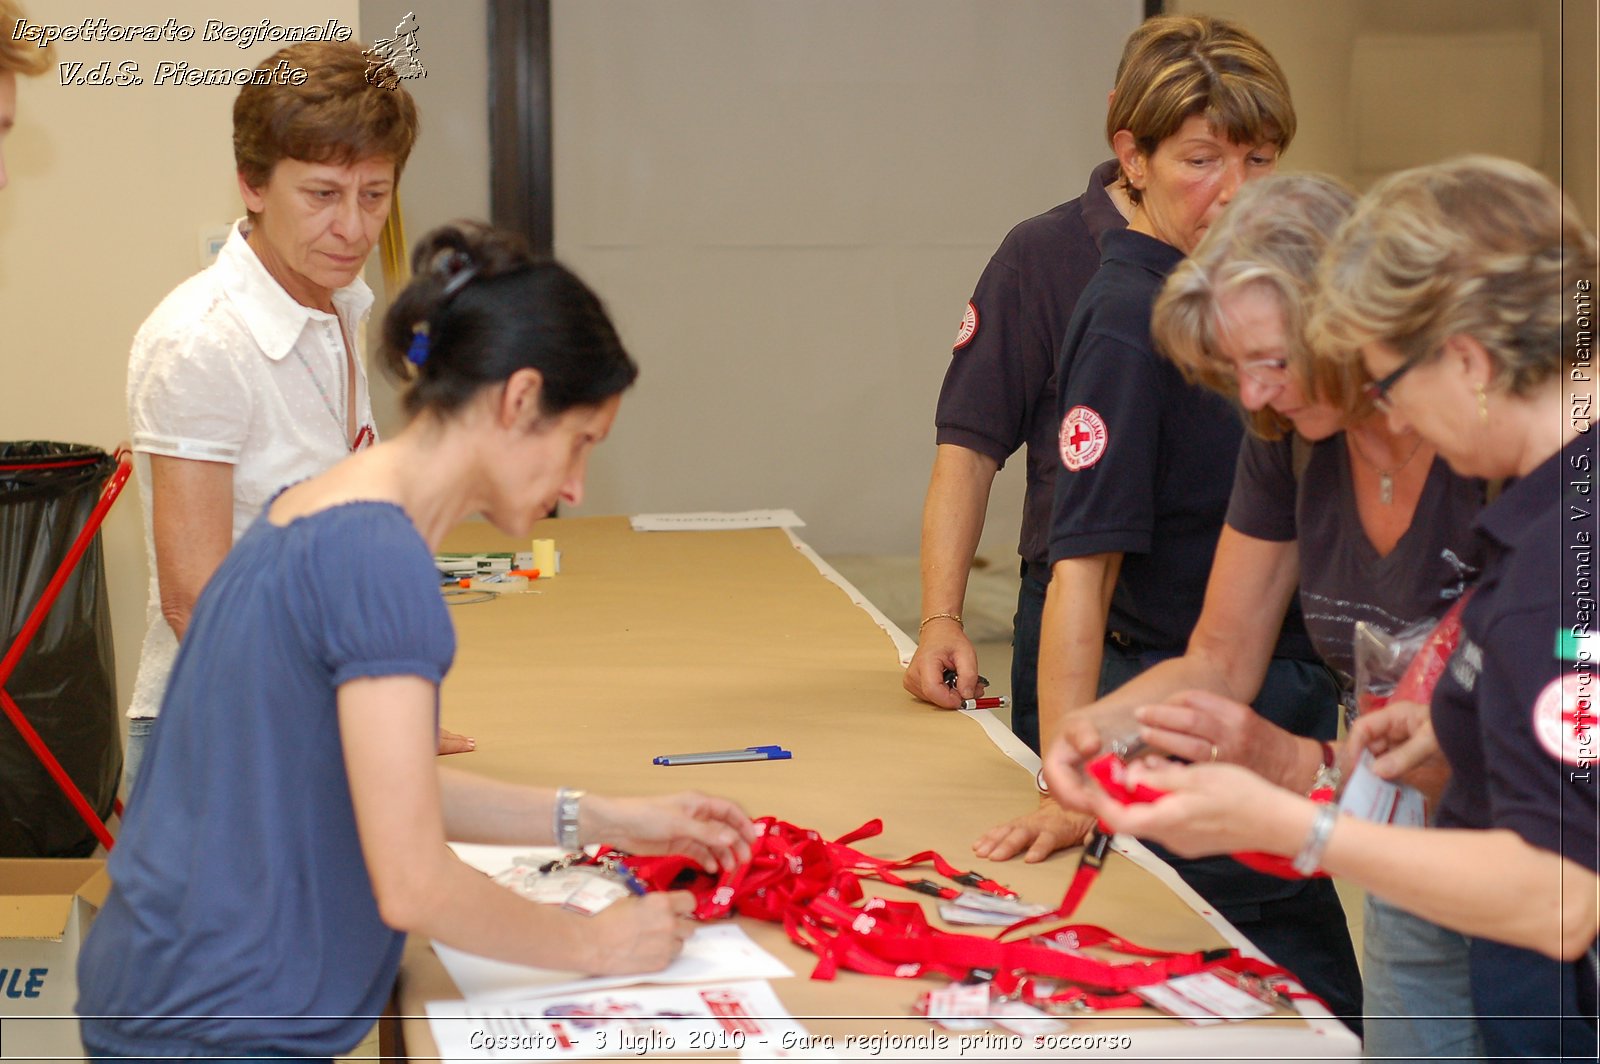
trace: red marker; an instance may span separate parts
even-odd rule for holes
[[[983,697],[963,700],[959,708],[963,710],[990,709],[1003,708],[1009,706],[1009,696],[994,696],[992,697]]]

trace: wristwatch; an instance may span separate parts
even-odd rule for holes
[[[553,811],[553,829],[556,845],[569,852],[581,849],[581,841],[579,835],[579,809],[580,803],[586,792],[579,789],[560,788],[557,793]]]

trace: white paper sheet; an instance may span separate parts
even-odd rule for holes
[[[630,517],[630,524],[634,531],[683,531],[728,530],[762,528],[790,528],[803,527],[806,523],[791,509],[774,509],[737,512],[706,512],[639,514]]]
[[[664,970],[646,975],[587,977],[570,972],[525,966],[482,958],[435,942],[432,946],[464,997],[477,1002],[499,1001],[518,997],[593,990],[641,983],[676,984],[791,977],[794,973],[783,962],[754,943],[736,923],[702,925],[686,943],[681,955]]]
[[[763,1049],[805,1040],[805,1030],[791,1018],[768,984],[760,981],[695,987],[635,988],[531,997],[495,1004],[455,1001],[429,1002],[426,1007],[432,1033],[443,1061],[566,1059],[618,1056],[656,1057],[677,1056],[695,1057]]]
[[[435,942],[432,947],[465,997],[477,1001],[494,1001],[539,994],[588,990],[642,983],[675,984],[792,977],[793,973],[783,962],[754,943],[736,923],[718,923],[699,926],[678,958],[664,970],[647,976],[585,977],[571,972],[539,968],[487,959]],[[533,864],[562,857],[564,852],[556,848],[451,843],[451,847],[464,862],[492,876],[511,866],[518,857],[530,856]]]

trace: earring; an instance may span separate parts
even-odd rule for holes
[[[1477,389],[1478,405],[1478,411],[1481,422],[1485,425],[1489,423],[1488,404],[1486,389],[1480,384]]]

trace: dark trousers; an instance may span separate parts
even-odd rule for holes
[[[1592,978],[1583,962],[1563,962],[1529,950],[1475,937],[1470,941],[1471,987],[1478,1024],[1488,1057],[1540,1061],[1596,1060],[1597,1038]]]
[[[1014,734],[1035,753],[1040,753],[1037,686],[1037,670],[1043,609],[1048,580],[1048,569],[1043,570],[1045,576],[1039,575],[1023,561],[1013,635],[1011,669],[1011,708],[1010,727]]]
[[[1360,972],[1341,903],[1330,879],[1288,880],[1253,871],[1226,856],[1184,859],[1157,845],[1146,842],[1147,847],[1171,865],[1180,876],[1271,959],[1294,974],[1306,989],[1323,1000],[1330,1011],[1359,1035],[1361,1031],[1362,989]],[[1332,673],[1322,663],[1274,658],[1253,706],[1262,716],[1297,734],[1332,740],[1336,733],[1340,689]],[[1098,692],[1103,696],[1172,654],[1124,646],[1107,639]]]

